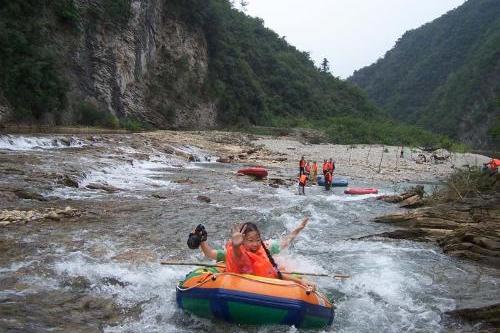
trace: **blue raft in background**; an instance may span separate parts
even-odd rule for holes
[[[332,185],[334,187],[344,187],[348,186],[348,181],[347,179],[334,177]],[[322,175],[318,176],[317,177],[317,184],[320,186],[324,186],[325,184],[324,176]]]

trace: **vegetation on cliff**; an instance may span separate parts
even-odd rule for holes
[[[496,0],[477,0],[468,2],[438,19],[415,30],[409,31],[400,38],[393,49],[387,52],[384,58],[372,65],[355,72],[349,80],[364,89],[372,100],[380,107],[388,111],[391,116],[409,123],[421,125],[428,129],[446,134],[461,141],[479,146],[493,146],[499,143],[500,109],[500,2]]]

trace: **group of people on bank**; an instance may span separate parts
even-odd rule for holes
[[[302,156],[299,162],[299,195],[305,195],[305,187],[310,180],[313,184],[317,184],[318,169],[318,165],[317,161],[313,161],[311,166],[309,161],[305,160],[304,156]],[[332,184],[333,180],[333,175],[335,168],[335,162],[332,158],[328,159],[330,160],[324,159],[322,166],[322,170],[324,178],[325,189],[329,190]]]

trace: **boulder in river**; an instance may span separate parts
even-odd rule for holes
[[[86,186],[88,189],[101,190],[105,191],[109,193],[113,193],[118,192],[123,190],[121,189],[108,184],[94,183],[90,183]]]
[[[458,309],[446,312],[445,315],[450,317],[474,324],[475,325],[479,323],[480,327],[476,327],[476,328],[485,330],[485,332],[498,332],[498,329],[500,329],[500,303],[490,305],[486,306],[477,308],[468,308]]]
[[[196,199],[199,201],[206,202],[206,203],[210,203],[211,201],[212,200],[208,197],[203,195],[198,195]]]

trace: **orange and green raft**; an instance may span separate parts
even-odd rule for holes
[[[178,283],[176,296],[179,307],[198,316],[208,318],[218,318],[231,323],[253,325],[292,325],[302,328],[322,328],[332,324],[334,316],[334,306],[325,296],[316,291],[309,291],[305,285],[292,281],[275,279],[243,274],[225,273],[222,268],[210,268],[198,268],[189,273],[183,281]]]

